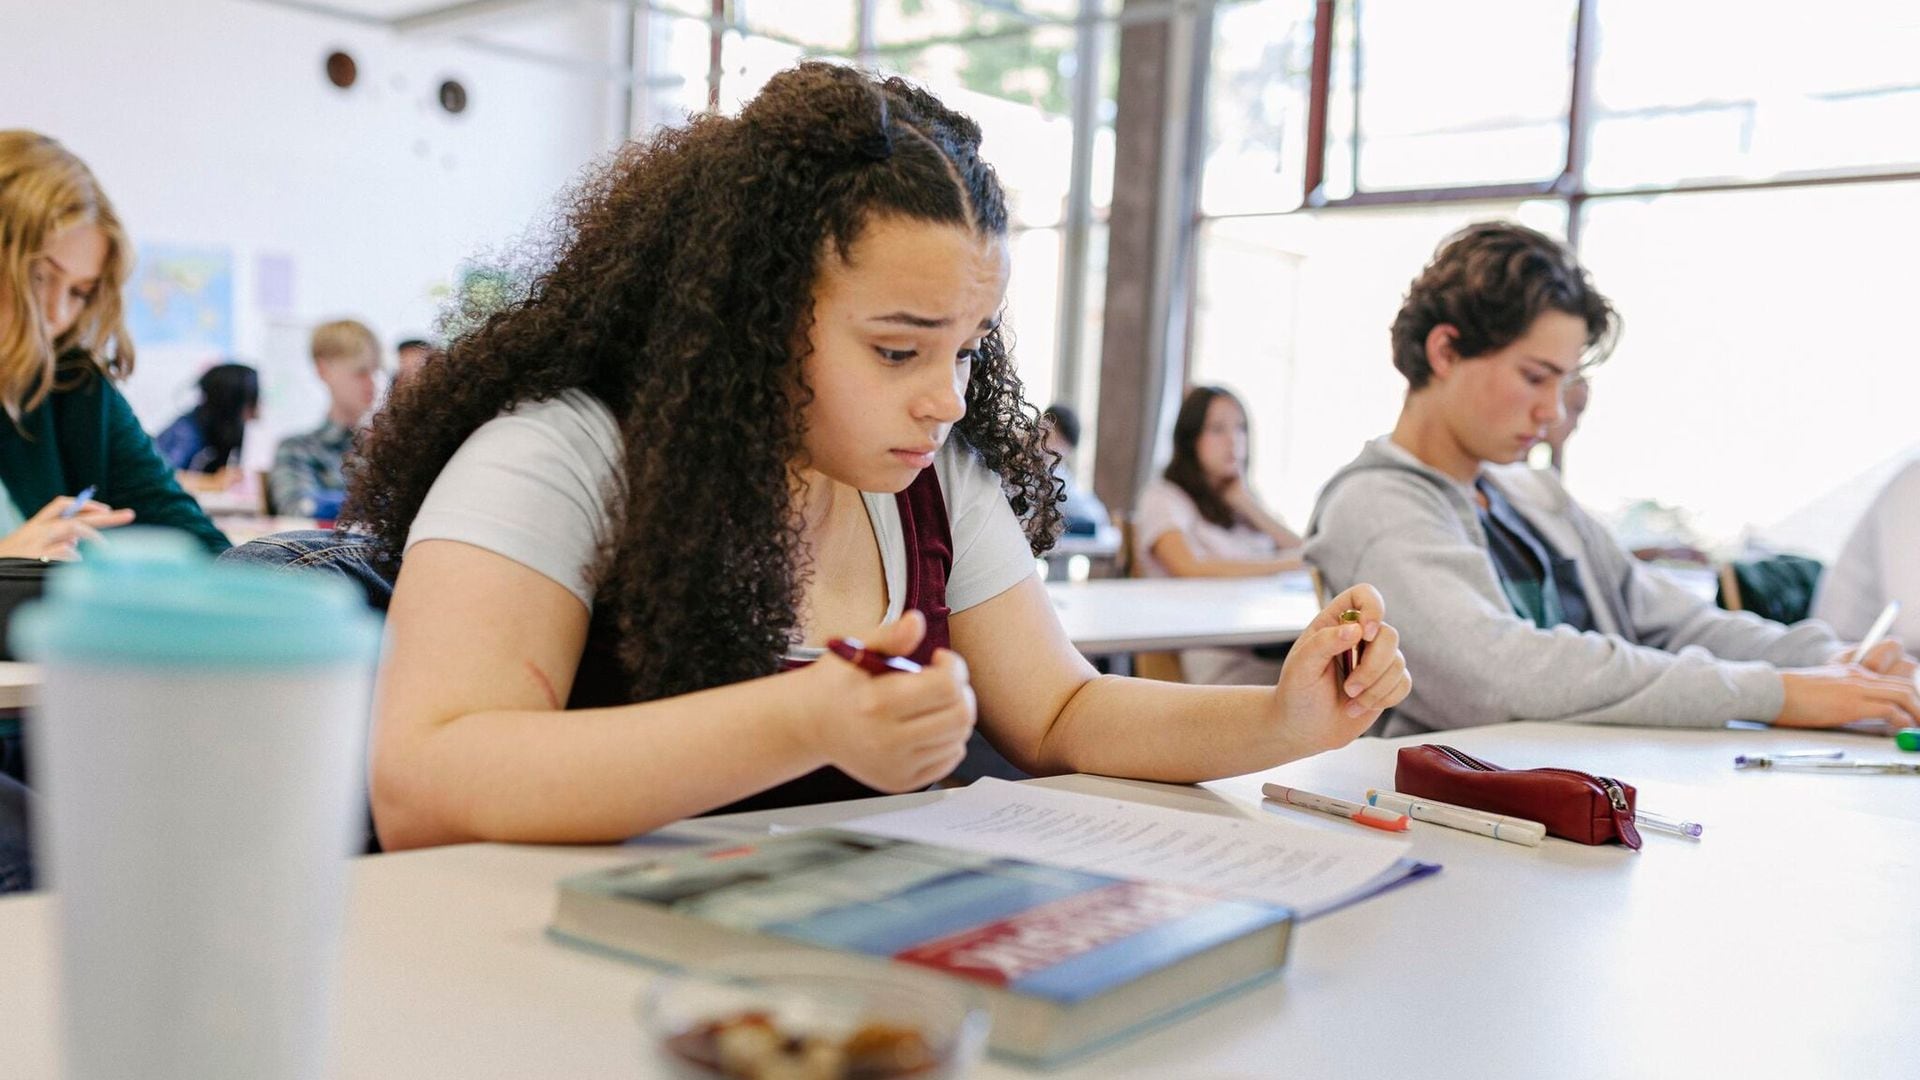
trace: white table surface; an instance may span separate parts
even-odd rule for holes
[[[1920,778],[1735,773],[1734,753],[1824,745],[1858,754],[1895,754],[1884,739],[1771,731],[1672,732],[1515,723],[1451,733],[1443,740],[1507,766],[1562,765],[1601,771],[1639,786],[1646,807],[1707,824],[1701,843],[1651,833],[1642,852],[1550,840],[1534,850],[1416,822],[1411,854],[1446,865],[1441,873],[1301,927],[1283,977],[1067,1068],[1035,1075],[990,1060],[979,1077],[1364,1078],[1913,1077],[1920,1068],[1909,1034],[1920,944]],[[338,1078],[646,1077],[632,1007],[650,972],[543,938],[559,877],[629,859],[621,849],[468,845],[356,862],[345,961]],[[25,1079],[55,1075],[51,898],[0,899],[0,1073]],[[1074,776],[1047,784],[1229,814],[1282,813],[1318,828],[1354,828],[1334,818],[1258,806],[1259,775],[1189,789]],[[1390,783],[1395,746],[1420,740],[1366,740],[1265,776],[1348,798]],[[770,819],[819,824],[930,796],[918,795],[702,822],[702,828],[757,829]]]
[[[41,681],[40,668],[35,664],[22,662],[0,661],[0,711],[21,709],[33,704]]]
[[[1099,579],[1080,582],[1049,582],[1046,587],[1069,638],[1083,652],[1091,655],[1210,646],[1244,646],[1292,641],[1318,613],[1308,574],[1295,573],[1263,578],[1169,578]]]
[[[1309,575],[1303,571],[1258,578],[1145,578],[1047,582],[1048,592],[1069,639],[1088,655],[1201,647],[1237,647],[1287,642],[1296,639],[1318,612]],[[1708,603],[1713,603],[1718,578],[1710,569],[1658,568]],[[1391,622],[1393,601],[1388,597],[1388,617]]]
[[[314,529],[318,527],[316,519],[290,516],[264,516],[255,514],[221,516],[215,523],[235,546],[261,537],[283,532]]]

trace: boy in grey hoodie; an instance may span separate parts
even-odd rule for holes
[[[1516,464],[1561,416],[1562,386],[1605,355],[1617,333],[1618,317],[1568,251],[1550,238],[1519,225],[1485,222],[1453,235],[1412,286],[1392,329],[1395,366],[1409,379],[1410,391],[1394,432],[1371,443],[1323,488],[1308,529],[1306,555],[1333,591],[1364,581],[1376,585],[1392,606],[1414,685],[1411,696],[1383,722],[1388,736],[1520,719],[1704,727],[1744,718],[1787,726],[1828,727],[1874,717],[1898,726],[1920,723],[1913,662],[1895,642],[1884,642],[1859,663],[1825,625],[1809,621],[1790,627],[1713,607],[1629,556],[1603,526],[1572,500],[1555,475]]]

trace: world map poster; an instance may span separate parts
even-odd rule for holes
[[[221,356],[232,352],[234,312],[233,257],[230,250],[153,244],[140,247],[135,273],[126,294],[126,319],[136,346],[198,346]]]

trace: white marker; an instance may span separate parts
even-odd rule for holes
[[[1413,819],[1528,846],[1539,846],[1545,835],[1545,826],[1541,823],[1412,797],[1397,793],[1369,789],[1368,803],[1379,808],[1406,814]]]
[[[1900,601],[1890,599],[1852,655],[1850,662],[1857,664],[1863,662],[1869,651],[1883,639],[1890,629],[1900,610]]]

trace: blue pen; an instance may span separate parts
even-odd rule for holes
[[[81,490],[74,498],[73,502],[60,513],[60,518],[67,519],[75,517],[93,497],[97,489],[97,485],[89,485]]]

